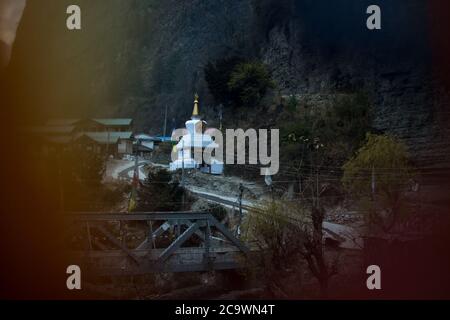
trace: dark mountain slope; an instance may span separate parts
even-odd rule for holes
[[[328,94],[363,91],[368,93],[375,110],[375,127],[397,135],[406,141],[420,163],[437,165],[449,162],[448,115],[447,92],[434,72],[439,69],[432,44],[436,37],[435,10],[427,0],[402,1],[384,0],[377,1],[382,9],[383,27],[381,31],[371,32],[365,28],[367,0],[327,1],[297,0],[200,0],[186,1],[126,0],[96,1],[78,0],[82,10],[82,31],[70,32],[65,29],[65,9],[71,1],[29,1],[20,27],[9,70],[14,83],[25,89],[14,99],[42,118],[50,116],[130,116],[135,118],[138,128],[161,132],[165,104],[169,106],[169,116],[181,124],[191,112],[193,94],[197,91],[202,98],[203,109],[215,104],[204,81],[203,69],[207,62],[234,55],[260,59],[268,65],[282,95],[297,94]]]

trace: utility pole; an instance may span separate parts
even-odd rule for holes
[[[186,209],[185,208],[185,198],[184,181],[185,172],[184,167],[184,140],[182,140],[182,170],[181,185],[183,189],[182,194],[182,210]]]
[[[137,174],[138,179],[139,177],[138,164],[139,158],[138,160],[139,154],[139,152],[140,140],[138,140],[136,145],[135,162],[135,174]]]
[[[271,192],[272,202],[274,202],[274,190],[273,181],[271,175],[269,173],[268,169],[266,169],[265,176],[265,181],[266,185],[270,188]]]
[[[241,231],[240,233],[240,229],[243,217],[242,206],[242,200],[244,189],[244,187],[242,183],[239,186],[239,194],[238,198],[239,212],[239,219],[238,226],[236,232],[236,236],[239,237],[240,237]]]
[[[184,178],[185,171],[184,168],[184,140],[181,141],[182,145],[182,175],[181,179],[182,195],[182,206],[181,210],[184,211],[185,209],[185,192],[184,183],[185,185]],[[180,222],[181,221],[177,220],[174,222],[176,223],[175,230],[176,237],[179,237],[180,233]]]
[[[165,108],[165,115],[164,122],[163,137],[166,137],[167,123],[168,106],[166,103]]]
[[[219,109],[219,130],[222,131],[222,127],[223,113],[223,106],[224,105],[220,104]]]

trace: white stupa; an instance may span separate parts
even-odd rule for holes
[[[196,157],[202,161],[196,161],[195,156],[195,152],[203,154],[204,148],[214,148],[219,146],[213,141],[211,136],[204,133],[203,128],[204,121],[202,121],[199,115],[198,99],[198,95],[195,94],[194,107],[191,120],[186,121],[185,125],[186,127],[187,133],[182,137],[174,148],[173,152],[175,152],[177,156],[176,160],[170,163],[170,170],[173,171],[180,169],[197,169],[203,172],[219,175],[223,173],[224,165],[222,162],[217,159],[213,158],[210,160],[210,164],[206,163],[201,157]]]

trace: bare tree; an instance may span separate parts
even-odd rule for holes
[[[312,228],[305,227],[304,232],[303,246],[301,253],[304,258],[307,262],[310,270],[319,283],[322,297],[328,297],[328,287],[330,278],[338,273],[338,255],[330,264],[327,260],[325,256],[323,240],[323,231],[324,209],[321,207],[317,207],[313,206],[311,210]]]

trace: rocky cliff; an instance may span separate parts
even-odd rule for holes
[[[26,92],[16,99],[43,117],[54,116],[131,116],[135,118],[138,128],[157,132],[161,130],[165,106],[169,106],[169,117],[180,125],[191,111],[193,94],[197,91],[202,98],[202,108],[212,108],[214,102],[208,91],[203,74],[203,68],[207,62],[234,55],[260,59],[269,66],[281,94],[319,94],[324,97],[342,92],[364,91],[368,94],[374,107],[376,128],[397,135],[406,141],[417,161],[422,165],[442,165],[450,163],[448,92],[440,83],[434,72],[436,66],[431,46],[429,1],[421,0],[402,1],[378,0],[382,9],[383,29],[379,31],[370,31],[365,27],[367,6],[373,3],[365,0],[335,1],[287,0],[194,0],[190,1],[170,0],[163,1],[147,0],[78,1],[83,11],[82,31],[66,31],[65,26],[65,9],[71,1],[29,1],[18,34],[9,69],[12,79],[22,86]]]
[[[433,72],[434,64],[429,29],[430,10],[426,1],[378,1],[383,13],[383,29],[379,31],[370,31],[365,28],[365,16],[361,14],[370,3],[366,1],[351,1],[330,10],[330,5],[323,2],[291,1],[285,3],[283,16],[287,19],[274,19],[273,23],[264,16],[266,38],[261,53],[264,60],[271,68],[284,93],[289,94],[295,93],[305,95],[320,93],[325,100],[328,93],[363,91],[369,95],[375,114],[374,127],[402,138],[407,144],[416,161],[421,165],[444,165],[449,163],[450,157],[448,92]],[[263,12],[274,12],[275,2],[267,1]]]

